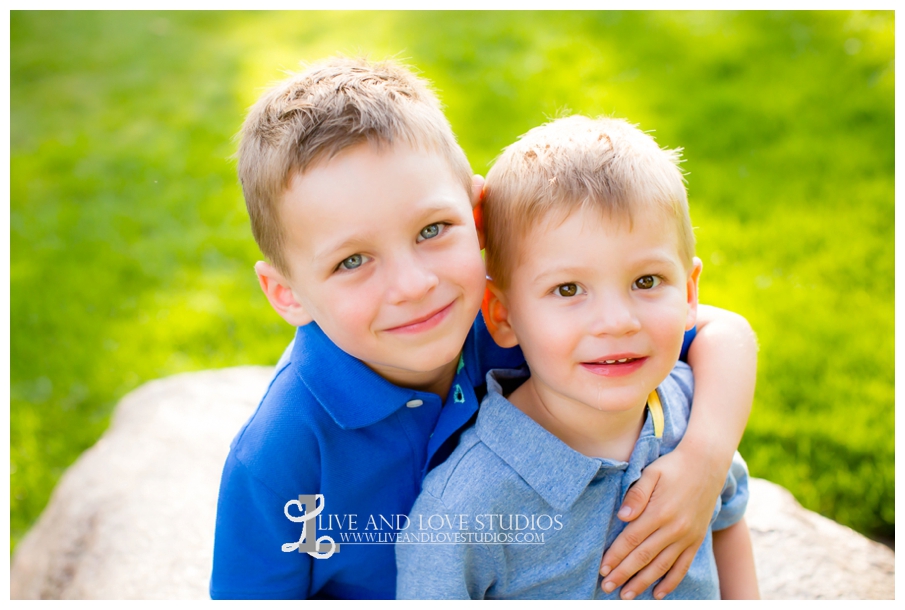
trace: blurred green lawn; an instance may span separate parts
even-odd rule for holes
[[[251,265],[258,259],[230,155],[245,111],[266,85],[306,60],[342,52],[404,58],[435,83],[475,171],[483,174],[500,149],[528,129],[564,111],[621,116],[654,131],[661,145],[685,148],[692,213],[703,261],[702,301],[745,314],[758,333],[761,345],[757,396],[742,448],[753,475],[783,484],[806,506],[872,536],[894,538],[894,18],[892,13],[468,13],[218,13],[12,12],[11,17],[11,359],[11,538],[13,546],[38,516],[62,471],[103,432],[115,401],[146,380],[190,370],[275,361],[293,333],[260,295]]]

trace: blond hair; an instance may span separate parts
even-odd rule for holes
[[[328,160],[348,148],[364,142],[379,146],[401,143],[426,152],[435,152],[446,158],[453,173],[471,197],[472,172],[464,153],[458,144],[437,98],[426,81],[416,76],[407,68],[392,62],[372,62],[362,59],[336,57],[311,65],[272,87],[252,106],[242,127],[238,158],[238,172],[255,239],[263,253],[278,270],[289,274],[283,246],[285,234],[280,222],[279,203],[292,177]]]
[[[667,213],[676,222],[680,254],[689,269],[694,255],[694,237],[689,214],[683,174],[679,168],[681,149],[671,150],[661,149],[652,137],[625,121],[619,119],[573,116],[556,120],[531,130],[505,149],[487,175],[483,211],[486,241],[486,258],[489,275],[502,290],[506,288],[519,251],[520,242],[534,226],[553,212],[564,216],[583,206],[590,206],[610,216],[631,220],[634,214],[654,210]]]

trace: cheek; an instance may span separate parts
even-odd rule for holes
[[[476,313],[483,297],[486,281],[486,273],[483,260],[475,242],[474,248],[462,248],[458,252],[444,259],[444,264],[447,269],[448,277],[454,278],[455,282],[462,286],[469,302],[475,302]]]
[[[575,329],[575,316],[566,314],[555,307],[546,307],[536,302],[531,306],[516,305],[512,312],[513,319],[516,323],[514,329],[524,352],[534,362],[543,363],[547,366],[565,361],[570,358],[581,335]]]
[[[646,326],[650,329],[651,334],[655,335],[660,344],[671,347],[675,345],[681,346],[684,337],[687,314],[687,308],[683,302],[676,302],[671,307],[659,308],[655,311],[650,312]]]
[[[337,290],[326,303],[325,315],[332,319],[339,332],[348,336],[359,335],[368,331],[371,325],[376,318],[379,310],[380,294],[376,287],[368,283],[351,290]]]

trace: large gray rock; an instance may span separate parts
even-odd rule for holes
[[[770,599],[895,599],[895,555],[889,548],[829,519],[803,508],[785,488],[762,479],[751,479],[749,503],[746,518],[751,534],[762,598]]]
[[[178,598],[206,598],[212,556],[213,530],[220,473],[232,437],[255,408],[273,371],[265,367],[241,367],[179,375],[144,385],[121,400],[108,431],[63,476],[42,516],[17,548],[11,567],[11,597],[15,599]],[[762,596],[769,599],[894,599],[894,552],[843,526],[802,508],[787,490],[761,479],[752,479],[748,514]]]
[[[11,598],[69,599],[209,598],[207,585],[210,574],[214,524],[220,475],[232,438],[257,405],[274,370],[266,367],[244,367],[179,375],[147,383],[125,397],[117,407],[110,426],[96,445],[87,451],[65,472],[39,520],[17,547],[11,570]]]

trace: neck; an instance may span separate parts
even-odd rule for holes
[[[425,392],[437,394],[445,402],[455,376],[460,356],[457,356],[454,360],[434,370],[422,372],[410,371],[386,367],[364,363],[385,379],[398,386]]]
[[[532,376],[510,395],[509,400],[526,414],[573,449],[587,456],[623,461],[629,460],[644,423],[646,401],[627,410],[613,411],[600,411],[589,406],[546,391],[535,383]]]

